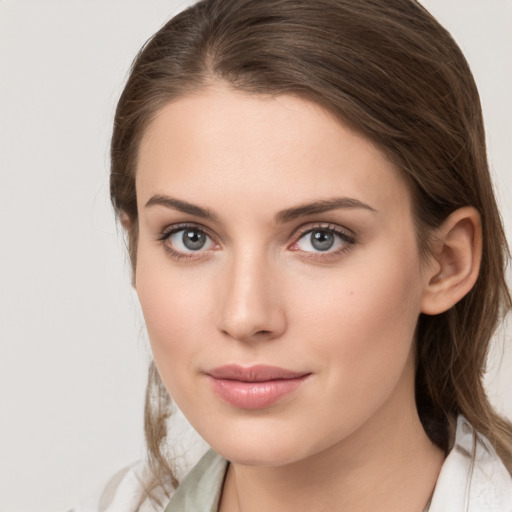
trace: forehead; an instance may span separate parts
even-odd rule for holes
[[[372,142],[349,128],[317,104],[291,95],[266,96],[246,94],[221,85],[217,85],[171,102],[160,110],[148,127],[141,142],[136,181],[139,201],[159,193],[185,194],[189,200],[208,199],[208,195],[220,194],[225,198],[261,196],[274,197],[280,209],[287,202],[297,203],[336,194],[356,196],[361,200],[391,203],[399,198],[408,203],[409,195],[405,183],[389,159]]]

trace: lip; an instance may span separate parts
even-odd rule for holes
[[[249,367],[244,367],[237,365],[225,365],[205,372],[208,377],[214,392],[230,405],[242,409],[260,409],[271,406],[287,395],[298,389],[311,374],[310,372],[299,372],[268,365],[256,365]]]

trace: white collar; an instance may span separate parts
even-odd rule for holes
[[[489,442],[485,437],[475,433],[474,429],[462,415],[458,417],[454,446],[447,457],[441,469],[428,512],[512,512],[512,478]]]

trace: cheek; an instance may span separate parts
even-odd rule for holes
[[[353,390],[363,390],[389,381],[390,385],[399,378],[409,355],[414,338],[414,333],[421,306],[421,278],[418,259],[414,245],[408,250],[394,251],[392,245],[363,258],[331,274],[323,281],[301,283],[308,291],[297,298],[292,310],[297,321],[297,332],[308,333],[312,348],[328,368],[329,379],[358,384],[349,386]]]
[[[144,251],[140,250],[136,278],[137,293],[141,304],[155,362],[164,383],[173,396],[180,391],[175,389],[176,382],[193,372],[194,361],[207,344],[208,340],[204,319],[209,313],[207,289],[197,286],[197,280],[191,282],[183,272],[171,272],[168,262],[161,264],[155,259],[149,260],[145,258]]]

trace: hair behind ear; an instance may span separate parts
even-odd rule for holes
[[[489,439],[507,468],[512,474],[512,424],[497,414],[487,398],[482,379],[486,364],[490,339],[498,323],[510,308],[510,297],[503,272],[506,247],[504,236],[489,240],[490,235],[482,229],[482,217],[474,207],[464,207],[456,210],[433,232],[430,273],[424,298],[423,312],[420,316],[417,329],[418,359],[416,378],[416,399],[421,420],[431,439],[446,450],[448,449],[448,432],[452,429],[454,420],[458,414],[463,414],[476,430]],[[488,225],[491,220],[483,218]]]

